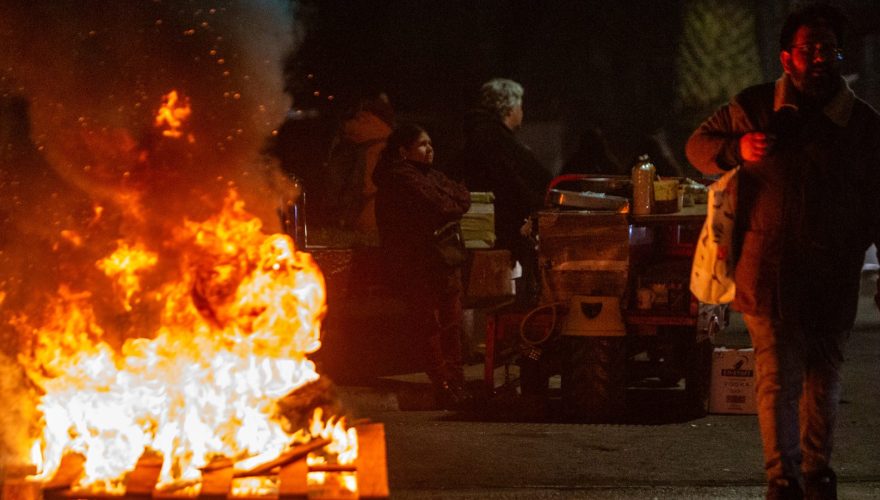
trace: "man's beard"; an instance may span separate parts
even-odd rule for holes
[[[837,89],[840,79],[839,72],[832,68],[811,68],[806,71],[791,75],[794,86],[798,89],[805,99],[816,104],[825,104],[832,98]]]

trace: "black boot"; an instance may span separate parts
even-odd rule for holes
[[[805,475],[805,479],[804,498],[808,500],[837,500],[837,484],[836,475],[830,468],[826,468],[819,471]]]
[[[802,489],[797,480],[790,478],[777,478],[769,482],[766,493],[766,500],[800,500],[804,499],[804,494]]]

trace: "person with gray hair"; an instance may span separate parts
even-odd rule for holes
[[[498,78],[489,81],[482,85],[480,92],[480,106],[487,110],[494,111],[502,121],[512,130],[516,130],[521,124],[523,116],[522,111],[522,101],[524,90],[520,84],[512,80]]]
[[[466,115],[464,126],[465,146],[453,163],[452,176],[464,180],[470,191],[492,191],[495,196],[495,217],[496,247],[510,250],[513,259],[521,264],[524,273],[517,283],[517,298],[521,305],[534,304],[539,290],[537,276],[537,255],[531,233],[530,215],[542,206],[545,190],[552,178],[530,149],[518,140],[514,133],[521,125],[523,120],[522,102],[524,91],[520,84],[512,80],[499,78],[490,80],[481,86],[477,107]]]

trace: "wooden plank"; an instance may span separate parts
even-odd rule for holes
[[[154,489],[160,473],[162,465],[162,458],[158,456],[150,456],[142,455],[138,461],[135,468],[129,475],[126,481],[126,496],[134,495],[141,496],[151,496]]]
[[[358,438],[358,456],[355,463],[357,471],[358,492],[361,498],[388,498],[390,493],[388,485],[385,432],[383,423],[368,423],[356,427]]]
[[[150,498],[151,497],[140,495],[119,495],[103,492],[89,492],[65,490],[54,490],[54,494],[50,494],[50,492],[44,492],[44,499],[47,500],[53,499],[76,500],[112,500],[127,499],[131,498],[136,499]]]
[[[202,469],[202,478],[199,498],[204,499],[225,499],[229,494],[234,471],[232,461],[227,458],[223,458],[214,460]]]
[[[192,499],[197,496],[185,494],[190,490],[186,490],[198,483],[193,481],[188,481],[163,490],[154,490],[151,497],[155,500],[165,500]]]
[[[384,426],[380,423],[362,422],[355,426],[358,433],[359,456],[354,465],[317,465],[310,468],[305,460],[308,453],[327,445],[330,441],[326,439],[316,439],[292,449],[270,462],[246,471],[236,473],[229,459],[216,460],[201,470],[203,474],[199,499],[225,499],[229,497],[233,477],[253,476],[276,472],[279,480],[279,498],[284,500],[305,499],[308,495],[308,472],[313,471],[332,473],[347,472],[357,472],[360,498],[388,498],[389,494]],[[80,455],[70,454],[64,457],[58,472],[49,483],[26,483],[22,480],[5,481],[3,489],[4,500],[41,500],[41,489],[46,500],[78,498],[98,499],[119,498],[114,496],[70,491],[69,487],[80,477],[84,460]],[[160,492],[153,491],[163,464],[160,457],[141,457],[136,467],[127,480],[125,498],[145,499],[154,498],[185,498],[172,491]]]
[[[356,472],[357,470],[356,466],[352,465],[326,464],[316,464],[308,466],[308,472]]]
[[[42,483],[28,480],[27,476],[32,475],[36,473],[36,467],[29,464],[4,464],[0,461],[0,499],[5,500],[40,500]]]
[[[7,476],[2,482],[2,490],[0,490],[0,497],[3,500],[41,500],[41,484],[38,482],[30,481],[26,479],[17,477],[13,478]]]
[[[330,443],[329,439],[320,438],[311,440],[307,443],[299,445],[283,453],[275,459],[246,471],[235,472],[234,477],[243,477],[268,474],[274,469],[278,467],[305,457],[310,452],[325,446]]]
[[[308,467],[305,456],[297,460],[290,461],[281,466],[278,474],[279,484],[279,500],[295,500],[306,499],[308,495],[308,486],[307,481],[308,471]]]
[[[63,456],[58,469],[53,478],[43,484],[43,491],[53,490],[67,489],[78,479],[82,476],[85,459],[81,454],[75,453],[68,453]]]

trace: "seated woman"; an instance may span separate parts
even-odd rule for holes
[[[465,388],[461,356],[461,342],[463,325],[461,269],[444,261],[434,247],[434,232],[448,223],[459,221],[470,205],[469,191],[463,185],[451,180],[433,166],[433,150],[430,137],[421,126],[407,124],[399,127],[390,135],[373,176],[377,191],[375,208],[380,240],[391,286],[405,302],[413,320],[413,335],[421,344],[425,369],[434,387],[438,403],[446,409],[458,408],[468,403],[470,398]]]

